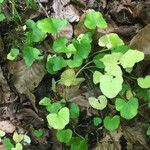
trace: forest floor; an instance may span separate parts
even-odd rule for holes
[[[85,137],[88,133],[88,145],[89,149],[100,150],[110,150],[117,149],[128,150],[132,149],[137,150],[146,150],[150,149],[150,140],[146,135],[146,129],[150,123],[150,110],[145,108],[142,109],[139,116],[129,121],[122,120],[122,127],[117,130],[118,131],[108,133],[104,131],[102,126],[94,127],[92,122],[93,116],[99,115],[99,111],[91,110],[90,111],[87,99],[89,96],[97,94],[97,88],[93,87],[91,77],[88,72],[84,72],[85,83],[80,86],[78,86],[67,88],[59,84],[56,85],[56,92],[52,92],[52,79],[59,80],[59,75],[50,75],[49,73],[45,73],[41,64],[37,62],[29,69],[20,58],[15,61],[10,61],[7,59],[7,55],[12,47],[18,46],[19,42],[24,40],[22,29],[29,18],[35,21],[47,17],[66,18],[69,22],[69,24],[61,34],[71,39],[86,31],[82,24],[82,19],[88,9],[93,9],[102,13],[109,26],[107,30],[97,29],[95,36],[102,34],[113,32],[117,33],[125,42],[126,44],[130,44],[131,39],[138,33],[138,31],[146,26],[150,23],[150,0],[53,0],[35,0],[35,3],[30,0],[4,0],[2,7],[2,11],[7,19],[0,23],[0,129],[6,132],[7,137],[11,139],[15,130],[19,133],[26,134],[31,138],[31,143],[24,146],[24,150],[56,150],[69,149],[68,147],[58,142],[55,135],[56,131],[53,129],[48,127],[46,119],[46,115],[47,113],[43,107],[39,106],[39,102],[43,97],[48,97],[56,101],[58,101],[60,97],[69,101],[69,99],[77,103],[81,111],[80,116],[74,124],[74,128],[75,134]],[[41,43],[37,46],[42,49],[49,49],[49,42],[53,37],[47,37],[44,42]],[[37,137],[32,133],[40,128],[43,132],[43,136]],[[150,27],[136,43],[145,41],[144,35],[149,33],[149,40],[150,38]],[[30,99],[36,99],[36,103],[37,113],[34,109]],[[143,75],[146,67],[142,66],[141,70],[137,70],[138,74]],[[0,150],[5,150],[4,146],[0,142]],[[149,46],[149,55],[150,53],[150,42],[146,42]],[[150,73],[150,68],[146,72]]]

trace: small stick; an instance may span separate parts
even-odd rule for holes
[[[49,18],[49,16],[43,5],[41,4],[40,0],[36,0],[41,8],[48,18]]]

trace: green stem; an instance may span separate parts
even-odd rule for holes
[[[75,76],[77,77],[80,73],[81,71],[82,73],[82,69],[83,70],[89,65],[94,62],[92,61],[94,60],[90,61],[86,64],[77,72]]]

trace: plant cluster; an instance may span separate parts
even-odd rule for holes
[[[131,48],[123,42],[123,40],[115,33],[111,33],[101,36],[98,41],[99,48],[100,50],[90,55],[93,49],[92,44],[93,35],[91,31],[78,36],[77,38],[73,38],[71,42],[65,37],[57,37],[53,43],[53,54],[46,56],[46,68],[48,73],[52,74],[56,74],[63,69],[65,69],[61,74],[59,82],[60,83],[67,87],[78,85],[85,81],[84,77],[79,77],[82,71],[86,69],[91,72],[93,83],[97,86],[98,84],[101,94],[97,97],[89,97],[88,100],[90,107],[104,113],[104,119],[97,116],[93,118],[93,125],[98,126],[103,125],[106,130],[115,131],[119,126],[122,119],[130,120],[137,116],[140,105],[139,100],[144,99],[146,104],[150,107],[150,76],[136,78],[138,77],[132,77],[132,72],[136,64],[144,59],[144,53],[140,51]],[[49,126],[57,130],[56,136],[59,141],[66,144],[71,147],[72,150],[88,149],[87,144],[88,136],[84,137],[74,136],[74,131],[71,130],[68,125],[72,120],[76,120],[80,114],[80,109],[76,103],[72,103],[68,107],[68,103],[64,100],[60,100],[59,102],[56,102],[46,97],[41,100],[39,104],[44,106],[48,112],[47,119]],[[27,27],[24,34],[25,38],[23,45],[19,48],[13,47],[7,57],[10,60],[15,60],[18,55],[22,56],[27,66],[31,66],[34,62],[45,58],[40,50],[36,47],[37,43],[41,42],[50,34],[56,34],[64,28],[68,23],[66,19],[50,18],[46,18],[35,22],[32,20],[27,20],[26,25]],[[97,28],[107,29],[107,24],[101,13],[93,10],[89,10],[86,15],[84,22],[87,29],[94,30]],[[114,105],[115,113],[109,110],[109,105],[110,103]],[[150,129],[147,130],[147,135],[150,135]],[[133,81],[130,85],[128,78]],[[94,67],[88,68],[92,63]],[[107,113],[103,110],[107,109]]]

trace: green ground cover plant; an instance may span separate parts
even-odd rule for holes
[[[138,115],[140,105],[139,101],[143,94],[138,95],[137,89],[139,90],[148,92],[150,85],[150,76],[148,75],[144,77],[132,77],[132,72],[136,64],[144,60],[144,53],[138,50],[130,48],[116,33],[109,33],[100,37],[98,41],[99,51],[93,52],[92,40],[93,40],[93,31],[97,28],[107,29],[108,25],[102,14],[93,10],[88,10],[84,22],[85,27],[89,29],[90,32],[80,34],[77,38],[73,38],[71,42],[65,37],[57,37],[53,42],[52,48],[54,53],[47,56],[43,55],[41,51],[36,47],[38,43],[42,42],[49,34],[56,34],[66,26],[68,22],[66,19],[50,18],[41,19],[36,22],[32,20],[27,20],[26,25],[26,29],[24,35],[25,39],[21,47],[12,47],[9,54],[7,55],[7,59],[12,60],[16,60],[18,56],[22,57],[27,65],[30,67],[35,61],[47,60],[45,65],[47,72],[53,75],[59,75],[59,81],[56,81],[67,87],[79,85],[85,81],[82,71],[91,65],[95,65],[93,69],[89,69],[91,74],[91,79],[96,87],[97,85],[102,94],[97,97],[89,97],[88,100],[90,107],[99,111],[103,112],[104,117],[102,119],[98,116],[93,118],[93,126],[101,126],[108,131],[116,131],[121,125],[121,120],[124,119],[128,120],[132,119]],[[88,135],[84,137],[76,136],[73,130],[69,125],[80,117],[80,108],[76,103],[72,103],[69,106],[67,101],[59,101],[55,102],[47,97],[45,97],[38,103],[47,109],[47,122],[49,127],[57,130],[56,136],[59,141],[69,146],[71,150],[84,150],[88,149],[87,143],[88,139]],[[17,150],[21,149],[20,141],[16,142],[17,138],[12,139],[17,143],[15,148],[11,145],[8,139],[3,141],[3,143],[8,149]],[[109,103],[113,104],[116,113],[112,113],[109,109]],[[38,130],[34,134],[37,138],[43,134],[42,130]],[[144,102],[150,107],[150,98],[146,97]],[[131,85],[126,78],[127,75],[133,82]],[[150,130],[148,127],[147,134],[149,136]],[[0,135],[4,136],[3,131]]]

